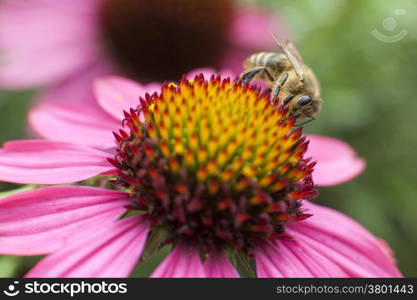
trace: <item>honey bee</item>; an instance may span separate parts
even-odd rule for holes
[[[241,83],[245,85],[254,79],[259,79],[268,84],[268,88],[265,92],[270,93],[272,103],[277,102],[289,108],[289,115],[297,119],[309,118],[302,124],[312,121],[319,112],[322,102],[320,94],[320,87],[319,82],[312,70],[303,63],[302,59],[294,45],[290,42],[277,37],[274,33],[271,34],[277,43],[279,48],[279,52],[261,52],[250,55],[244,62],[245,72],[240,76]]]

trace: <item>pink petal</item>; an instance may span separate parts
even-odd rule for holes
[[[210,253],[207,259],[204,264],[205,271],[206,273],[206,277],[211,278],[235,278],[239,277],[239,275],[234,267],[223,253],[219,251],[220,252],[216,252]]]
[[[94,86],[95,94],[99,103],[104,110],[118,120],[123,120],[124,118],[123,110],[128,110],[132,108],[136,109],[140,103],[139,98],[144,96],[148,92],[153,92],[155,89],[155,84],[148,86],[152,89],[147,91],[147,88],[131,80],[115,76],[108,76],[96,80]]]
[[[146,92],[152,95],[154,93],[160,93],[162,84],[156,82],[152,82],[144,85],[144,90],[145,88]]]
[[[243,61],[249,56],[254,53],[262,51],[276,51],[277,46],[269,30],[271,30],[283,38],[289,37],[285,27],[276,15],[263,11],[261,11],[255,7],[248,6],[237,11],[234,17],[230,35],[231,46],[226,52],[222,60],[222,67],[226,69],[232,70],[237,73],[243,72]]]
[[[206,277],[204,266],[203,267],[198,251],[194,247],[186,245],[185,243],[180,243],[164,260],[157,268],[152,274],[151,277],[156,278],[202,278]]]
[[[300,242],[296,241],[278,241],[270,243],[266,243],[256,251],[256,258],[257,276],[263,278],[277,278],[286,277],[295,278],[318,277],[346,277],[347,275],[342,269],[318,252],[313,249],[307,247]]]
[[[237,12],[235,16],[231,34],[232,43],[241,48],[247,49],[247,51],[271,51],[276,50],[276,44],[271,36],[270,30],[271,30],[281,37],[286,38],[288,37],[287,29],[284,26],[282,22],[279,22],[279,18],[277,15],[260,10],[254,7],[246,7]],[[253,52],[246,54],[249,55]]]
[[[38,255],[53,252],[73,242],[89,232],[95,232],[104,225],[115,220],[126,210],[125,206],[128,202],[128,194],[121,192],[91,187],[71,186],[58,186],[35,189],[0,199],[0,253],[12,255]]]
[[[270,255],[271,267],[266,264],[264,259],[260,262],[264,267],[262,275],[267,276],[278,275],[274,273],[275,269],[280,270],[282,276],[288,276],[296,274],[296,276],[333,277],[400,277],[401,274],[393,262],[386,245],[360,225],[344,215],[334,210],[304,201],[303,205],[313,216],[304,221],[298,222],[287,228],[287,233],[293,237],[296,242],[286,241],[278,241],[276,245],[275,254]],[[288,251],[292,251],[299,261],[305,267],[295,266],[295,258],[288,255]],[[291,259],[285,263],[294,265],[290,274],[282,257]],[[267,249],[272,254],[273,250]]]
[[[314,169],[313,178],[315,183],[321,186],[327,186],[339,184],[350,180],[360,174],[365,169],[365,161],[357,156],[351,147],[347,144],[337,139],[326,137],[313,135],[309,135],[308,138],[310,141],[306,155],[306,157],[311,157],[318,162]]]
[[[66,143],[41,140],[23,140],[21,141],[14,141],[6,143],[0,151],[0,180],[11,182],[26,184],[59,184],[80,181],[114,169],[107,161],[108,153],[90,148]]]
[[[244,71],[243,64],[243,63],[247,57],[255,52],[239,49],[231,48],[230,47],[224,55],[224,56],[222,60],[222,67],[228,70],[230,70],[236,74],[240,74]]]
[[[260,249],[255,252],[257,275],[257,277],[264,278],[298,277],[311,277],[310,273],[304,265],[297,259],[295,259],[291,252],[283,245],[279,249],[267,243],[265,243]]]
[[[277,46],[271,35],[270,30],[274,32],[279,36],[283,38],[288,38],[289,34],[286,27],[277,15],[269,12],[259,10],[256,6],[247,6],[236,10],[230,34],[230,40],[231,46],[227,50],[222,60],[222,67],[226,69],[232,70],[237,73],[243,72],[242,62],[251,54],[262,51],[277,51]]]
[[[102,110],[97,101],[93,91],[93,84],[95,79],[99,76],[115,73],[115,68],[111,65],[109,61],[104,58],[97,57],[96,62],[75,72],[68,78],[59,82],[52,87],[41,93],[38,97],[38,102],[58,102],[66,104],[69,103],[76,103],[85,106],[92,106],[97,109]]]
[[[121,127],[121,121],[117,121],[98,107],[86,106],[87,105],[68,103],[51,103],[50,101],[41,103],[33,108],[30,112],[29,116],[29,120],[32,130],[41,137],[52,140],[95,147],[103,149],[112,148],[115,144],[112,132]]]
[[[104,226],[98,227],[96,232],[85,235],[80,238],[61,250],[48,256],[39,262],[25,277],[127,277],[135,266],[142,252],[150,226],[143,216],[136,216],[120,220]]]
[[[91,64],[97,56],[99,49],[96,21],[94,12],[97,1],[82,1],[62,0],[58,1],[32,0],[28,3],[24,1],[5,0],[0,3],[0,51],[1,55],[0,78],[0,86],[10,88],[26,88],[41,85],[62,79],[79,69]]]

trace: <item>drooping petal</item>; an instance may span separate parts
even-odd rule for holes
[[[107,162],[108,153],[90,148],[66,143],[43,140],[22,140],[18,141],[7,142],[0,151],[0,180],[5,181],[26,184],[59,184],[80,181],[111,170],[114,168]]]
[[[122,192],[99,188],[75,186],[57,186],[36,189],[16,194],[0,199],[0,253],[12,255],[37,255],[50,253],[68,245],[87,233],[96,231],[106,224],[114,221],[126,210],[125,206],[128,202],[128,194]]]
[[[347,144],[337,139],[327,137],[312,135],[307,136],[310,141],[306,155],[306,157],[312,157],[317,163],[314,169],[313,176],[314,181],[317,185],[324,186],[336,185],[350,180],[360,174],[365,169],[365,161],[357,156],[352,148]]]
[[[0,51],[1,55],[0,72],[0,86],[8,88],[27,88],[54,82],[64,78],[79,69],[91,64],[99,50],[95,12],[97,1],[63,0],[58,1],[32,0],[28,3],[21,1],[7,0],[0,3]]]
[[[292,278],[321,277],[346,277],[347,275],[344,271],[321,254],[313,249],[306,247],[301,243],[297,241],[287,241],[283,240],[264,244],[256,251],[256,258],[257,276],[263,278],[276,278],[287,277]]]
[[[121,125],[121,121],[117,121],[98,107],[86,106],[81,104],[65,103],[59,103],[43,102],[33,108],[29,115],[29,120],[32,130],[38,135],[44,138],[56,141],[66,142],[76,144],[90,146],[103,149],[111,148],[115,145],[112,131],[117,130]]]
[[[202,278],[206,277],[206,273],[198,252],[195,248],[184,243],[180,243],[164,260],[157,268],[152,274],[151,277],[156,278]]]
[[[127,277],[135,266],[142,252],[146,240],[150,225],[143,216],[135,216],[113,222],[114,223],[106,225],[94,232],[80,238],[61,250],[50,255],[43,259],[32,269],[28,273],[25,277]]]
[[[239,277],[239,275],[234,267],[227,258],[221,251],[210,253],[208,257],[204,263],[205,273],[206,271],[206,277],[211,278],[235,278]]]
[[[287,232],[295,241],[277,241],[262,247],[257,252],[257,268],[259,277],[400,277],[401,274],[395,265],[385,245],[360,225],[344,215],[334,210],[304,201],[303,205],[313,216],[303,221],[287,226]]]
[[[395,264],[387,245],[364,228],[358,223],[354,221],[345,215],[335,210],[305,201],[303,205],[313,216],[302,222],[297,223],[292,230],[302,237],[313,248],[319,251],[323,251],[325,256],[337,262],[343,270],[353,277],[395,277],[402,276]]]
[[[262,278],[267,277],[267,278],[292,277],[311,277],[311,274],[307,268],[286,248],[284,243],[279,244],[282,247],[277,248],[267,243],[266,243],[260,248],[263,249],[256,252],[256,262],[257,276]]]
[[[128,110],[132,108],[136,109],[140,103],[138,98],[144,96],[148,92],[146,88],[139,84],[131,80],[115,76],[108,76],[96,80],[94,86],[95,94],[99,103],[104,110],[118,120],[123,120],[124,118],[123,110]]]

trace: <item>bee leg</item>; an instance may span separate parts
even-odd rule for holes
[[[274,78],[271,74],[266,67],[265,67],[264,71],[267,76],[269,80],[269,81],[273,82],[274,80]]]
[[[253,69],[241,75],[240,80],[241,78],[241,83],[244,85],[248,84],[248,83],[254,79],[254,77],[264,70],[266,70],[265,67],[260,67]]]
[[[288,73],[284,73],[278,80],[278,84],[275,87],[272,92],[273,102],[275,102],[277,100],[282,87],[285,83],[288,78]]]
[[[294,97],[294,95],[290,95],[288,96],[283,100],[282,105],[284,105],[284,106],[288,104]]]
[[[300,127],[309,123],[312,121],[316,120],[315,119],[314,117],[310,117],[305,121],[295,125],[295,127]]]

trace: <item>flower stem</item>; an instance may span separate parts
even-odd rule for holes
[[[37,185],[25,185],[16,189],[11,190],[2,192],[0,194],[0,199],[5,197],[9,196],[22,192],[31,190],[37,188]]]

